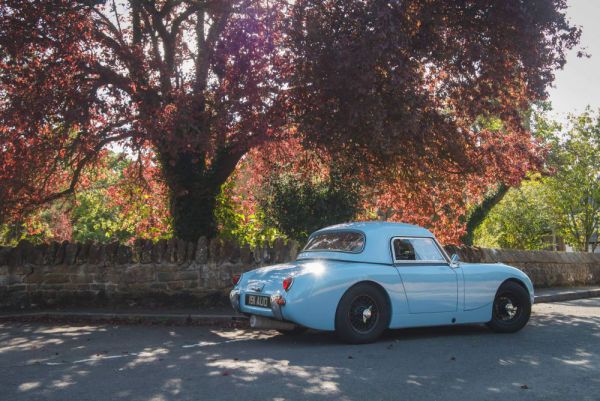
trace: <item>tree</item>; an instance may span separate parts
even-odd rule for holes
[[[496,204],[474,233],[474,244],[478,246],[497,248],[504,248],[538,250],[547,248],[552,235],[557,233],[557,225],[555,217],[547,202],[546,196],[545,179],[538,176],[524,181],[519,188],[510,188],[501,201]]]
[[[220,237],[226,238],[234,240],[243,245],[248,245],[252,247],[258,246],[262,246],[273,243],[274,239],[285,237],[282,233],[268,223],[266,215],[264,211],[256,201],[252,192],[244,191],[240,186],[243,182],[238,181],[238,174],[235,174],[223,185],[222,190],[217,199],[217,205],[215,212]]]
[[[435,229],[449,241],[457,243],[463,234],[467,208],[480,202],[491,189],[517,185],[528,171],[542,167],[544,149],[531,135],[524,120],[531,103],[545,98],[547,85],[553,80],[553,71],[565,63],[564,51],[576,45],[580,32],[567,23],[564,13],[566,1],[498,1],[494,2],[432,1],[411,1],[305,0],[297,3],[293,16],[291,53],[297,66],[292,75],[292,99],[306,143],[327,148],[332,154],[358,161],[375,190],[369,203],[379,209],[390,210],[389,218],[424,224]],[[493,128],[479,122],[498,119]]]
[[[95,164],[101,151],[112,142],[137,152],[150,147],[156,152],[163,177],[168,188],[175,235],[188,240],[215,233],[214,209],[218,192],[248,150],[296,133],[308,149],[321,147],[339,162],[358,164],[360,178],[376,178],[400,195],[429,200],[420,215],[432,212],[436,223],[450,209],[464,210],[468,199],[475,199],[492,184],[516,184],[527,170],[540,164],[539,147],[521,123],[521,113],[532,100],[542,98],[555,70],[564,64],[564,51],[576,45],[580,32],[565,21],[565,0],[481,2],[475,3],[442,0],[393,2],[346,0],[251,1],[145,0],[114,1],[4,0],[0,6],[0,218],[9,219],[76,191],[83,170]],[[473,126],[480,116],[498,116],[503,128],[495,132]],[[452,198],[439,209],[427,194],[434,193]],[[401,200],[408,208],[395,216],[411,218],[416,206]],[[380,204],[385,197],[382,190],[373,202]],[[400,199],[388,197],[390,207]],[[462,232],[457,226],[453,238]],[[446,215],[461,217],[463,212]]]
[[[213,213],[216,196],[242,156],[252,147],[275,136],[286,123],[281,96],[286,65],[279,43],[282,30],[280,6],[258,1],[132,1],[6,0],[0,7],[0,50],[1,58],[0,91],[4,100],[0,104],[0,146],[2,153],[0,179],[2,216],[6,218],[26,212],[36,206],[75,192],[83,170],[97,161],[99,152],[110,143],[119,143],[136,151],[149,147],[156,151],[170,195],[170,206],[175,234],[190,241],[201,235],[213,235],[215,228]]]
[[[571,127],[565,138],[558,137],[554,138],[555,144],[550,160],[556,170],[556,174],[546,180],[548,200],[557,218],[566,242],[573,246],[578,250],[587,252],[590,240],[600,227],[600,111],[593,113],[589,108],[579,116],[571,116],[570,121]],[[593,253],[597,244],[593,244],[591,249]]]
[[[111,152],[103,152],[94,166],[94,170],[84,170],[80,179],[80,184],[77,192],[56,200],[28,214],[18,221],[0,225],[0,244],[13,245],[23,238],[33,242],[61,241],[65,240],[85,242],[90,241],[106,242],[117,240],[123,242],[130,242],[136,238],[159,239],[171,236],[170,221],[166,199],[166,189],[156,177],[158,172],[154,164],[152,154],[145,154],[134,160],[128,155]]]
[[[476,243],[480,245],[532,249],[544,248],[547,237],[554,234],[562,236],[565,242],[580,251],[595,250],[596,243],[589,246],[590,240],[600,227],[600,112],[593,113],[589,108],[579,116],[570,116],[567,128],[553,121],[542,113],[534,115],[535,129],[538,135],[544,138],[551,146],[547,161],[547,174],[524,181],[520,189],[510,189],[502,201],[496,205],[475,233]]]
[[[359,211],[359,194],[356,182],[348,181],[345,177],[333,173],[325,180],[304,180],[298,174],[285,173],[274,176],[270,181],[270,195],[263,200],[262,208],[266,211],[267,220],[287,236],[303,243],[312,232],[324,227],[353,220]]]

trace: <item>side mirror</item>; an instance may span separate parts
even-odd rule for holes
[[[457,254],[453,254],[451,257],[450,264],[451,267],[455,268],[459,267],[460,263],[460,259],[458,255]]]

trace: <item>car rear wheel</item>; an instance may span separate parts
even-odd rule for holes
[[[503,333],[512,333],[520,330],[526,325],[529,319],[531,311],[531,303],[528,291],[520,285],[511,281],[502,284],[498,290],[493,304],[491,321],[487,325],[496,332]]]
[[[366,283],[362,283],[354,286],[347,291],[339,302],[336,314],[335,325],[336,334],[344,341],[353,344],[368,343],[376,340],[388,326],[390,317],[390,310],[386,296],[380,289],[373,285]]]

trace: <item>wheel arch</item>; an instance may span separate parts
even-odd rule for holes
[[[527,286],[523,281],[519,279],[514,277],[510,277],[502,282],[498,287],[497,292],[505,283],[509,282],[513,282],[519,285],[524,289],[526,290],[528,295],[531,296],[531,294]]]
[[[392,318],[393,312],[393,308],[390,296],[387,290],[379,283],[375,281],[371,280],[362,280],[355,283],[346,289],[338,301],[336,308],[336,314],[337,316],[337,311],[343,298],[346,293],[356,286],[364,284],[372,286],[379,291],[383,293],[386,300],[387,306],[389,309],[389,317],[386,323],[386,328],[389,328]]]

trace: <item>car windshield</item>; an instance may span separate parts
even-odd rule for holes
[[[336,251],[357,253],[361,252],[364,246],[365,240],[364,234],[354,231],[336,231],[332,232],[326,232],[314,235],[310,238],[303,251]]]

